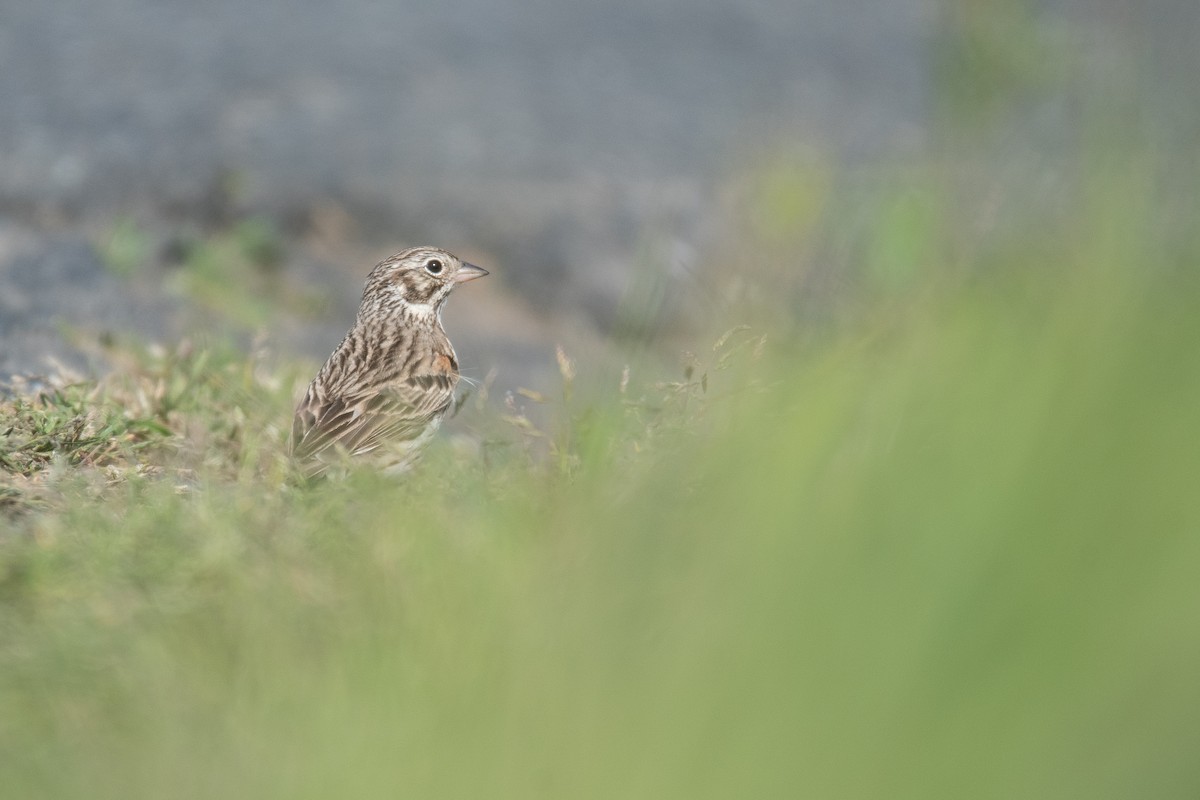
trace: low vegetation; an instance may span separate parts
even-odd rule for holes
[[[1195,786],[1200,537],[1200,364],[1195,272],[1174,268],[1153,245],[1089,248],[1079,238],[1075,257],[1053,264],[1017,259],[1000,269],[924,283],[902,296],[868,294],[842,327],[807,336],[734,329],[659,379],[648,366],[602,377],[560,352],[561,388],[466,400],[473,421],[439,443],[416,476],[400,484],[369,473],[305,488],[290,483],[284,451],[291,400],[309,368],[200,347],[130,353],[101,381],[63,379],[16,386],[0,408],[3,521],[0,547],[0,767],[4,797],[200,797],[459,796],[1186,797]],[[551,404],[554,424],[537,425],[521,406]]]

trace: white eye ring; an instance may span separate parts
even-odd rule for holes
[[[431,274],[436,275],[440,274],[443,270],[444,266],[441,260],[436,259],[428,260],[425,265],[426,270]]]

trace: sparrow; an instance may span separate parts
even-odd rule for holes
[[[439,248],[413,247],[381,261],[368,275],[355,322],[314,378],[295,411],[292,432],[292,455],[299,469],[308,479],[326,474],[332,465],[369,464],[390,475],[406,472],[416,463],[424,446],[433,438],[453,400],[460,373],[456,353],[442,326],[441,312],[455,286],[490,274],[485,269],[466,262]]]

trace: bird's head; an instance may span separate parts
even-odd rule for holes
[[[456,285],[488,275],[488,271],[463,261],[447,251],[430,247],[414,247],[392,256],[378,264],[368,276],[363,296],[362,310],[379,309],[383,312],[399,312],[411,317],[437,317],[444,303]]]

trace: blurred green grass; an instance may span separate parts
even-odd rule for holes
[[[699,412],[651,437],[636,392],[593,400],[566,437],[574,459],[569,474],[510,456],[485,465],[440,450],[416,479],[399,485],[368,474],[302,491],[285,485],[277,462],[283,436],[262,421],[287,412],[288,386],[254,381],[252,368],[215,359],[188,378],[218,414],[224,386],[248,418],[226,461],[200,460],[196,485],[181,493],[172,481],[136,473],[98,493],[67,472],[55,476],[57,500],[0,540],[0,760],[5,796],[174,797],[479,796],[1188,797],[1197,789],[1200,574],[1200,367],[1194,275],[1153,268],[1153,241],[1109,247],[1107,264],[1080,245],[1078,263],[1028,264],[941,286],[901,306],[882,304],[872,324],[815,342],[783,341],[708,377]]]
[[[400,485],[367,473],[301,490],[287,483],[283,450],[291,399],[303,371],[225,352],[178,350],[133,357],[112,377],[0,408],[6,475],[0,529],[0,797],[864,797],[1193,798],[1199,789],[1200,499],[1200,283],[1193,206],[1159,190],[1195,168],[1155,153],[1081,146],[1048,196],[979,164],[970,142],[979,114],[1011,123],[1014,106],[1070,70],[1038,75],[1017,42],[978,41],[1034,23],[1022,9],[990,25],[988,4],[961,2],[944,56],[955,68],[947,158],[845,188],[819,158],[787,158],[751,191],[741,252],[761,263],[730,262],[743,289],[728,314],[756,324],[715,350],[704,340],[682,381],[639,363],[621,388],[576,362],[579,387],[562,392],[556,428],[541,432],[509,410],[485,408],[477,452],[439,444],[420,473]],[[787,319],[788,309],[823,306],[817,329]],[[820,277],[821,261],[840,269],[836,293]],[[31,432],[67,431],[48,452]],[[531,459],[521,441],[533,438],[550,454]]]

